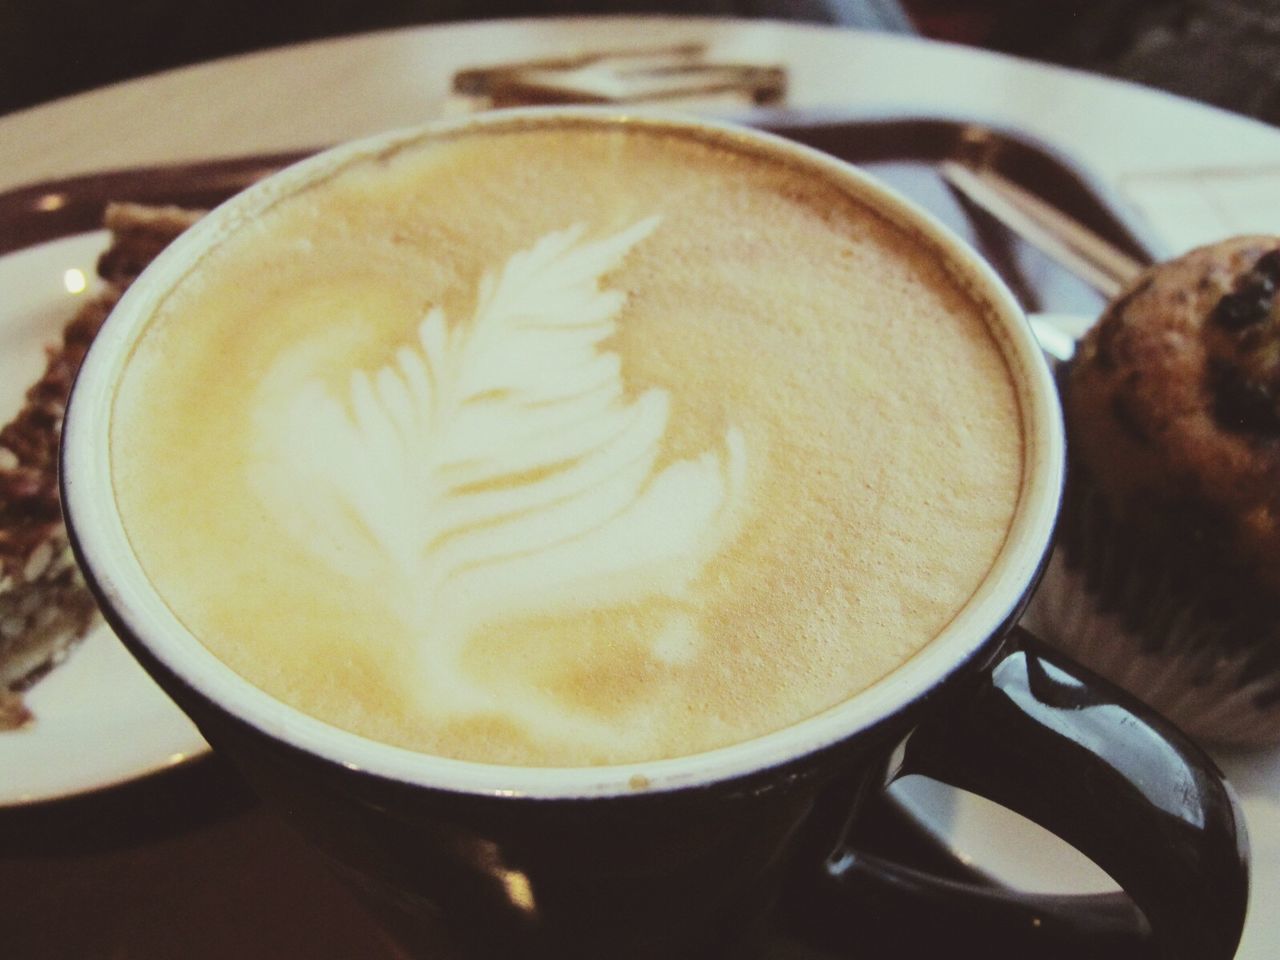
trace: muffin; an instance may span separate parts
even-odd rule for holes
[[[1060,374],[1068,447],[1068,477],[1055,554],[1028,616],[1031,625],[1078,660],[1147,701],[1198,739],[1217,744],[1258,745],[1280,740],[1280,237],[1250,235],[1207,246],[1143,272],[1106,310]]]

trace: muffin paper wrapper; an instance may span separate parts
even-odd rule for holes
[[[1059,523],[1056,548],[1022,623],[1080,663],[1137,696],[1198,740],[1220,745],[1255,746],[1280,742],[1280,617],[1276,608],[1240,599],[1268,595],[1266,590],[1203,559],[1191,562],[1185,545],[1168,542],[1116,519],[1094,482],[1073,464]]]

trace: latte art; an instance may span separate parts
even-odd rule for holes
[[[941,252],[833,175],[727,134],[657,124],[531,120],[420,139],[277,182],[170,275],[130,350],[111,406],[111,486],[130,545],[159,603],[220,662],[260,691],[328,724],[420,753],[501,764],[571,766],[643,762],[736,744],[817,715],[883,679],[935,639],[980,592],[1005,543],[1023,484],[1024,448],[1018,392],[986,306]]]
[[[600,241],[584,241],[581,226],[547,235],[480,281],[474,317],[452,326],[439,306],[431,310],[393,362],[373,372],[353,371],[345,396],[336,396],[289,354],[269,371],[255,406],[255,457],[247,469],[264,507],[299,542],[348,580],[376,583],[415,638],[420,669],[411,676],[438,711],[477,712],[501,709],[535,732],[557,733],[564,706],[545,696],[501,697],[470,678],[461,660],[468,639],[477,629],[506,620],[573,613],[661,597],[671,602],[671,615],[647,646],[661,659],[682,660],[701,639],[686,609],[699,604],[692,582],[739,525],[747,452],[741,432],[727,428],[723,450],[658,466],[671,406],[666,391],[651,387],[632,400],[626,396],[621,358],[601,345],[613,336],[623,294],[602,288],[602,278],[658,225],[656,216]],[[591,725],[592,735],[621,735],[618,725]]]

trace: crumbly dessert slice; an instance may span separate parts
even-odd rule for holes
[[[196,211],[117,204],[107,208],[104,223],[111,232],[111,244],[98,261],[98,272],[107,285],[95,298],[84,304],[64,329],[61,345],[49,349],[45,372],[26,394],[24,406],[10,423],[0,429],[0,730],[21,726],[33,719],[20,694],[61,660],[94,623],[97,610],[70,551],[59,504],[57,466],[62,423],[72,383],[94,336],[128,285],[162,249],[201,215]]]

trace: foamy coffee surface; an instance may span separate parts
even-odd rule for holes
[[[251,682],[312,715],[373,738],[448,757],[518,764],[586,765],[680,756],[740,741],[809,717],[879,680],[935,637],[981,585],[1009,530],[1023,471],[1017,397],[982,311],[914,239],[820,178],[721,139],[670,131],[564,125],[461,135],[362,161],[274,206],[218,244],[167,296],[130,358],[112,416],[112,468],[118,504],[140,562],[173,611],[214,653]]]

